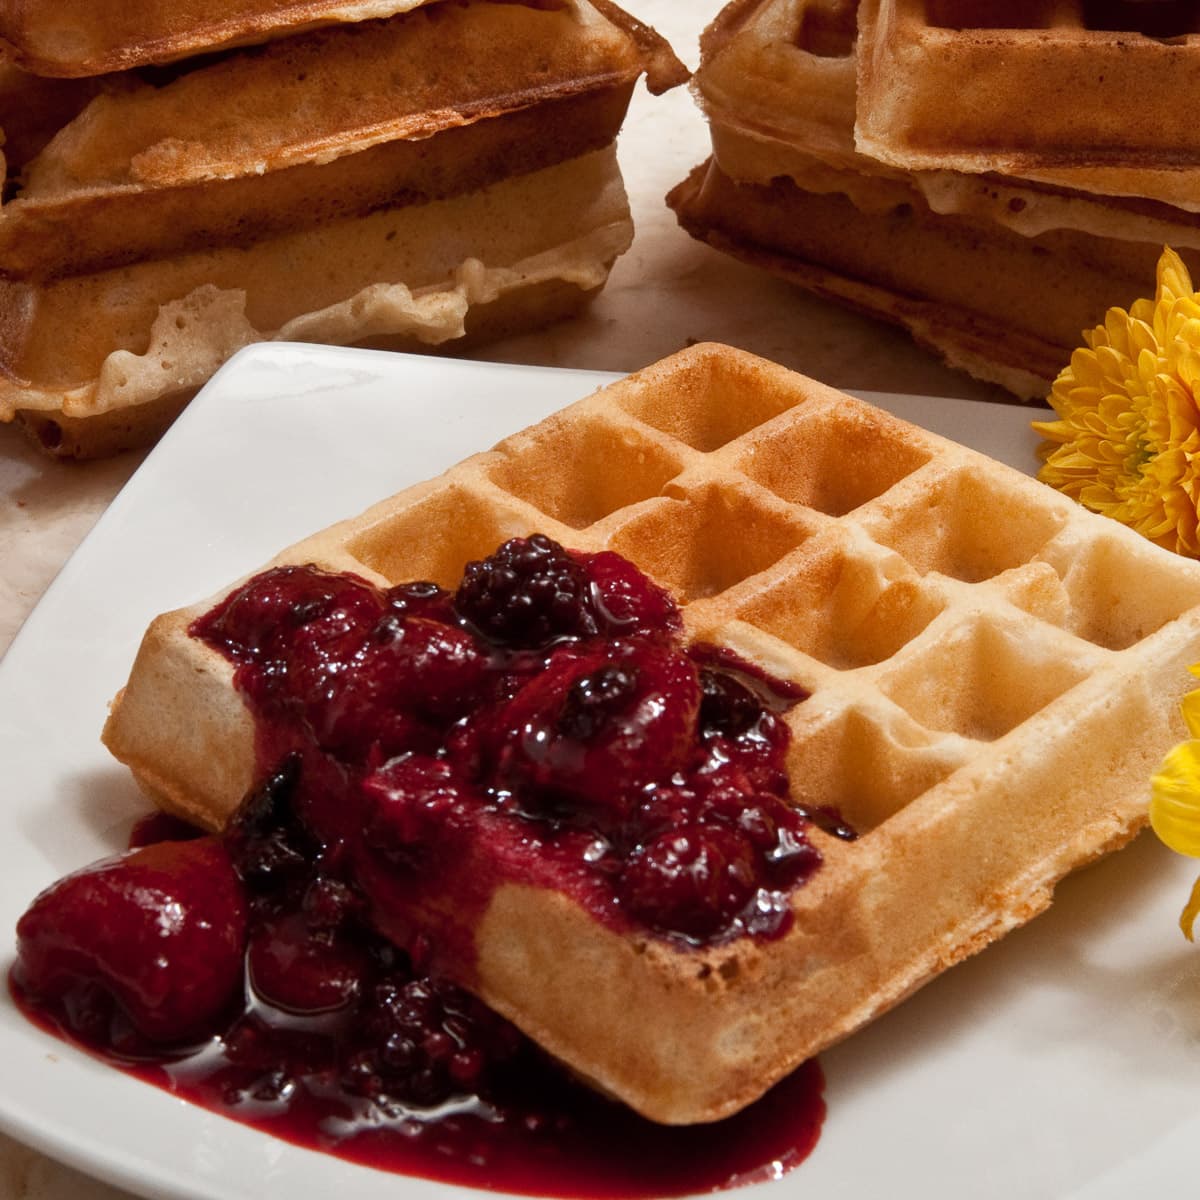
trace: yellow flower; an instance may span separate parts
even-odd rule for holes
[[[1156,298],[1136,300],[1129,311],[1110,308],[1103,325],[1083,334],[1087,346],[1076,350],[1055,383],[1049,401],[1059,419],[1032,424],[1045,439],[1040,451],[1044,462],[1038,478],[1080,501],[1084,506],[1125,523],[1161,546],[1200,558],[1198,519],[1200,500],[1200,412],[1197,407],[1200,378],[1200,301],[1185,265],[1174,251],[1166,247],[1158,263]]]
[[[1156,834],[1172,850],[1193,857],[1200,857],[1200,690],[1194,690],[1184,697],[1181,708],[1191,738],[1172,749],[1151,779],[1150,822]],[[1198,879],[1180,918],[1181,928],[1190,941],[1193,936],[1193,926],[1200,913],[1200,879]],[[1193,675],[1200,675],[1200,665],[1191,667]]]

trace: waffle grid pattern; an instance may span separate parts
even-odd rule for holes
[[[765,364],[698,353],[657,386],[631,384],[593,397],[382,507],[344,541],[342,566],[392,582],[427,577],[453,587],[465,561],[486,555],[504,538],[540,530],[577,549],[612,549],[628,557],[678,597],[693,635],[743,645],[813,691],[813,700],[793,710],[796,779],[814,779],[834,760],[858,777],[849,792],[824,782],[801,795],[814,803],[839,803],[859,829],[869,829],[1033,718],[1052,723],[1056,701],[1104,671],[1133,671],[1150,635],[1200,605],[1200,565],[1166,555],[1033,481],[860,402],[780,371],[765,391],[746,390]],[[286,558],[329,553],[320,539],[294,548]],[[714,402],[713,389],[729,391],[730,402]],[[698,389],[697,376],[716,370]]]
[[[680,1123],[717,1119],[748,1103],[799,1063],[880,1014],[938,973],[1044,909],[1063,874],[1127,841],[1144,822],[1146,781],[1159,756],[1183,734],[1176,706],[1200,653],[1200,563],[1175,557],[1015,471],[772,364],[722,346],[697,346],[599,392],[447,471],[287,549],[274,560],[353,571],[381,583],[424,578],[453,587],[464,566],[509,537],[540,531],[578,550],[616,549],[676,594],[691,637],[718,643],[812,692],[788,714],[794,737],[788,768],[797,801],[837,806],[862,835],[851,844],[811,831],[825,863],[791,899],[797,919],[784,937],[764,944],[745,938],[698,950],[609,930],[559,894],[515,881],[499,888],[473,936],[476,991],[581,1075],[656,1120]],[[231,667],[186,632],[217,597],[154,621],[105,732],[105,742],[162,804],[217,827],[249,786],[254,766],[254,724],[234,694]]]
[[[863,51],[860,62],[859,147],[896,166],[1024,173],[1089,189],[1164,198],[1164,179],[1188,169],[1193,190],[1197,159],[1188,111],[1200,85],[1200,13],[1194,4],[1168,0],[863,0],[860,17]],[[1088,170],[1111,168],[1124,176],[1091,178]]]
[[[749,135],[781,141],[796,139],[815,146],[827,141],[829,152],[837,150],[836,161],[853,157],[852,131],[856,83],[857,5],[840,0],[761,0],[747,7],[731,5],[719,14],[702,39],[702,65],[693,82],[693,91],[710,120],[733,125]]]
[[[1089,126],[1068,134],[1072,146],[1090,146],[1107,131],[1127,140],[1131,95],[1148,103],[1169,90],[1156,73],[1154,87],[1128,88],[1097,122],[1087,76],[1092,60],[1041,47],[1019,58],[1037,77],[1037,88],[1012,83],[1008,52],[994,39],[1033,36],[1026,31],[932,29],[907,8],[836,0],[760,0],[727,6],[708,29],[693,90],[710,123],[713,157],[679,184],[667,198],[686,230],[720,250],[816,292],[901,325],[955,366],[1027,398],[1042,398],[1086,330],[1100,323],[1107,308],[1144,293],[1164,244],[1176,248],[1194,270],[1200,239],[1194,172],[1185,164],[1114,166],[1101,153],[1092,165],[1043,168],[996,157],[995,129],[1008,136],[1022,124],[1003,115],[1005,103]],[[942,156],[935,129],[979,120],[992,131],[964,133],[967,157]],[[928,127],[933,154],[915,162],[903,123],[916,111]],[[1179,47],[1140,37],[1155,53]],[[958,49],[931,51],[934,35]],[[1044,70],[1042,53],[1054,53],[1055,70]]]

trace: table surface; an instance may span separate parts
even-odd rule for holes
[[[721,341],[758,353],[838,387],[999,400],[1006,395],[944,367],[897,330],[827,304],[699,245],[680,230],[662,198],[708,151],[707,129],[686,87],[657,98],[638,88],[619,142],[619,155],[637,230],[632,247],[616,264],[607,287],[585,314],[549,329],[489,346],[472,355],[485,360],[618,371],[636,370],[697,340]],[[85,465],[47,460],[13,427],[0,426],[0,655],[51,580],[140,462],[141,453]],[[119,1200],[125,1193],[83,1177],[0,1135],[0,1200]],[[627,0],[636,15],[659,30],[691,68],[696,65],[699,33],[721,6],[720,0]]]

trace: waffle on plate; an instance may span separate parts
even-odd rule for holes
[[[780,937],[734,936],[699,945],[601,918],[534,861],[509,873],[499,841],[467,834],[445,879],[414,906],[445,968],[586,1079],[654,1119],[675,1124],[712,1120],[746,1105],[796,1065],[885,1011],[939,972],[1040,912],[1065,873],[1125,843],[1145,822],[1147,775],[1181,733],[1176,701],[1200,652],[1200,564],[1171,555],[1020,473],[782,368],[725,347],[700,345],[610,386],[447,471],[282,552],[270,566],[313,564],[382,585],[425,579],[453,589],[465,567],[508,539],[538,531],[582,553],[616,550],[677,598],[688,637],[732,651],[749,667],[810,695],[787,710],[790,799],[808,812],[834,808],[859,834],[851,841],[817,821],[806,832],[823,863],[790,894]],[[105,729],[105,742],[160,806],[211,828],[221,828],[268,766],[257,758],[256,724],[228,659],[189,631],[229,590],[153,621]],[[483,892],[458,905],[457,887]]]

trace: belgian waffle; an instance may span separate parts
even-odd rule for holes
[[[612,146],[458,195],[421,204],[390,206],[370,214],[259,239],[246,246],[218,246],[47,281],[0,281],[0,309],[9,313],[2,365],[19,384],[0,378],[0,419],[18,417],[48,450],[67,457],[91,457],[152,440],[219,365],[243,345],[266,340],[314,341],[413,350],[454,340],[463,345],[542,324],[575,311],[604,283],[614,259],[629,247],[634,229]],[[536,226],[526,219],[529,211],[542,214]]]
[[[1146,290],[1163,243],[1100,239],[1071,230],[1050,230],[1032,239],[993,223],[934,211],[916,187],[870,175],[844,179],[839,189],[809,189],[784,177],[764,186],[730,179],[713,160],[695,169],[668,197],[684,229],[711,246],[816,293],[900,326],[951,365],[1025,399],[1042,398],[1080,340],[1080,330],[1100,324],[1108,308]],[[1194,270],[1200,261],[1196,250],[1182,251]]]
[[[851,0],[752,0],[727,6],[704,33],[702,64],[692,83],[697,100],[709,120],[715,159],[726,175],[741,182],[767,185],[784,175],[811,191],[853,191],[856,175],[898,181],[919,192],[932,212],[985,219],[1029,237],[1054,229],[1068,229],[1110,238],[1200,246],[1200,216],[1168,203],[1095,194],[1008,175],[973,175],[945,169],[907,170],[860,151],[855,144],[855,120],[867,105],[858,93],[858,5]],[[875,209],[888,206],[876,200]]]
[[[474,0],[384,21],[331,28],[197,66],[162,86],[121,75],[70,121],[36,157],[11,164],[19,173],[19,191],[0,212],[0,263],[7,278],[59,276],[302,228],[393,204],[446,197],[607,145],[616,137],[633,84],[645,70],[656,87],[673,58],[661,43],[648,54],[630,29],[631,21],[612,22],[585,0],[554,11]],[[471,67],[447,74],[445,60]]]
[[[854,141],[855,112],[864,108],[857,87],[856,5],[838,0],[762,0],[728,7],[708,30],[693,88],[710,122],[714,159],[678,186],[669,198],[685,228],[704,241],[811,289],[897,323],[955,365],[1024,397],[1042,396],[1078,342],[1080,330],[1097,324],[1109,307],[1143,291],[1165,241],[1193,258],[1200,249],[1200,222],[1195,214],[1161,202],[1098,195],[1018,178],[940,170],[904,170],[861,153]]]
[[[208,0],[203,4],[183,4],[152,0],[70,0],[49,5],[7,0],[0,4],[0,41],[10,58],[24,69],[40,75],[67,77],[90,76],[152,63],[159,64],[224,47],[260,42],[324,24],[384,17],[416,7],[426,0],[279,0]]]
[[[499,885],[473,928],[432,931],[474,948],[469,985],[577,1072],[657,1121],[710,1121],[745,1105],[798,1063],[890,1008],[933,976],[1046,908],[1059,877],[1128,840],[1145,821],[1145,779],[1181,730],[1176,702],[1200,649],[1200,564],[1174,556],[1017,472],[777,366],[724,347],[700,345],[609,387],[459,465],[285,551],[274,561],[348,570],[379,583],[428,578],[453,587],[465,565],[509,537],[539,530],[579,550],[615,549],[678,597],[689,635],[720,644],[812,694],[788,714],[793,740],[788,766],[795,801],[837,805],[862,836],[850,843],[812,831],[825,863],[793,896],[794,926],[775,942],[740,939],[703,950],[610,930],[562,893],[514,880]],[[105,728],[104,741],[162,807],[219,829],[255,780],[255,723],[233,687],[231,664],[186,632],[219,598],[155,619]]]
[[[1104,193],[1149,196],[1195,209],[1200,160],[1191,113],[1200,90],[1200,13],[1194,4],[1168,0],[862,0],[857,144],[873,157],[907,168],[947,167],[970,172],[998,171]]]
[[[227,354],[250,339],[285,336],[358,343],[387,335],[408,346],[543,322],[573,310],[599,286],[632,232],[611,149],[639,75],[656,91],[681,81],[683,69],[661,38],[605,1],[569,0],[546,7],[472,0],[290,36],[263,47],[185,63],[169,78],[152,82],[128,71],[94,80],[44,80],[8,68],[0,109],[19,133],[34,98],[48,93],[65,122],[52,137],[42,121],[17,140],[8,161],[11,196],[0,212],[0,319],[6,334],[0,357],[0,420],[19,414],[56,453],[83,457],[146,441]],[[438,293],[438,313],[415,318],[407,298],[389,326],[363,297],[385,292],[393,308],[401,293]],[[477,275],[489,274],[486,286],[463,287],[459,274]],[[463,306],[494,305],[464,320]],[[528,213],[550,212],[534,227]]]

